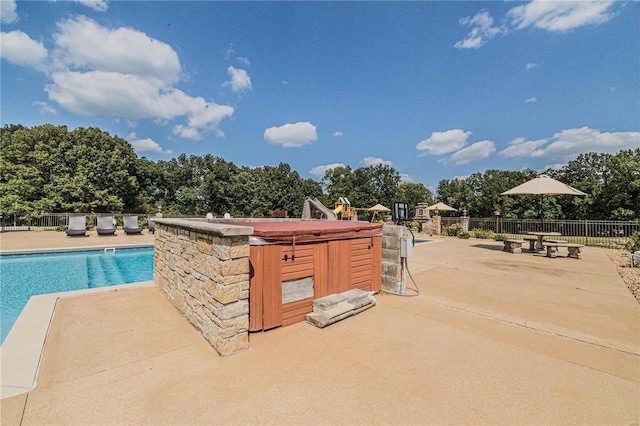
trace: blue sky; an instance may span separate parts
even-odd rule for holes
[[[31,126],[47,123],[77,127],[98,127],[130,142],[140,157],[164,161],[182,154],[213,154],[241,166],[275,165],[284,161],[306,178],[320,179],[326,169],[336,165],[363,166],[385,162],[398,169],[405,181],[420,182],[435,190],[439,181],[491,169],[514,170],[559,167],[584,152],[611,152],[640,147],[640,3],[619,1],[447,2],[321,2],[23,1],[1,0],[1,122]]]

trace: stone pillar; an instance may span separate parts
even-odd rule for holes
[[[468,233],[469,231],[470,218],[469,217],[465,215],[465,216],[460,217],[462,228],[462,232]]]
[[[434,216],[433,217],[433,229],[434,235],[441,235],[442,228],[441,223],[441,216],[437,215],[436,215]]]
[[[401,277],[402,271],[400,253],[400,240],[404,232],[404,226],[388,225],[383,225],[382,248],[382,272],[381,289],[398,293],[401,289]]]
[[[205,221],[178,219],[156,219],[156,234],[154,252],[154,283],[166,297],[215,349],[221,355],[225,356],[235,354],[248,348],[249,308],[249,237],[254,232],[251,227],[209,223]]]

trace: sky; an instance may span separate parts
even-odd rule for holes
[[[583,152],[615,153],[640,147],[640,3],[635,1],[567,1],[495,2],[473,1],[306,2],[122,1],[28,1],[0,0],[1,42],[0,123],[33,126],[48,123],[76,127],[96,127],[127,140],[139,155],[158,162],[185,155],[214,155],[241,166],[257,167],[287,163],[304,178],[321,179],[327,169],[342,165],[355,168],[383,163],[393,166],[406,182],[422,183],[434,191],[441,179],[463,178],[489,169],[510,170],[560,168]]]

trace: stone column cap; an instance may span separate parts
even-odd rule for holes
[[[248,236],[253,235],[254,231],[253,227],[249,226],[234,225],[225,223],[226,224],[207,222],[206,220],[196,219],[174,218],[158,218],[153,220],[157,224],[161,224],[170,225],[197,231],[221,237],[244,236]]]

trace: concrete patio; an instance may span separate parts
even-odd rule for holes
[[[380,294],[376,307],[321,330],[304,323],[251,335],[249,351],[222,359],[153,286],[59,299],[46,343],[35,390],[0,401],[2,424],[525,424],[637,424],[640,420],[640,308],[603,251],[585,247],[582,260],[546,257],[532,253],[512,254],[502,251],[503,243],[486,240],[446,239],[416,246],[408,266],[423,294],[408,298]],[[1,250],[8,250],[14,235],[0,235]]]

